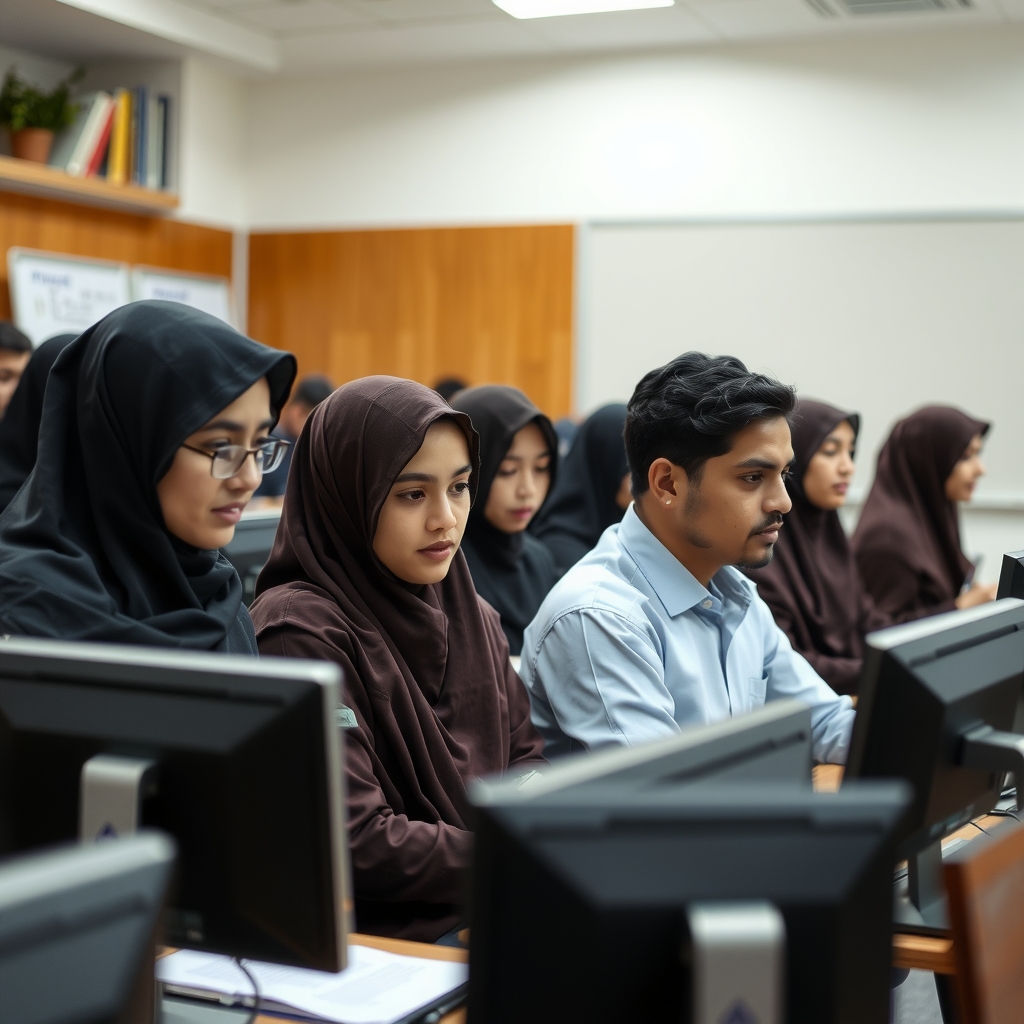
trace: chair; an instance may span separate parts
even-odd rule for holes
[[[961,1024],[1021,1024],[1024,1020],[1024,825],[1008,820],[991,828],[988,835],[978,837],[945,859],[943,866],[956,967],[954,986]]]

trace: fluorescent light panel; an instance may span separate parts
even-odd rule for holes
[[[496,6],[518,19],[527,19],[619,11],[669,7],[674,5],[674,0],[493,0]]]

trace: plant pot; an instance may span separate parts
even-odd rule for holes
[[[10,132],[12,154],[17,158],[39,163],[46,164],[48,160],[54,137],[54,132],[48,129],[36,128],[25,128],[20,130]]]

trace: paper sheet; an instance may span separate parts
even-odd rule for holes
[[[254,961],[243,961],[256,978],[263,999],[295,1009],[298,1013],[344,1024],[392,1024],[433,1003],[468,980],[467,964],[410,957],[352,944],[348,946],[349,967],[339,975]],[[251,1005],[252,986],[230,957],[186,950],[182,950],[158,961],[157,972],[161,981],[180,988],[200,989],[229,996]]]

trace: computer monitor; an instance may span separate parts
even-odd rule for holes
[[[0,1019],[6,1024],[111,1024],[151,1019],[154,996],[153,966],[159,916],[174,860],[174,845],[165,837],[153,832],[14,859],[0,866]]]
[[[889,1018],[895,830],[911,796],[905,782],[851,785],[838,793],[822,793],[790,784],[722,784],[662,786],[649,790],[552,794],[547,800],[478,802],[470,907],[469,1024],[582,1021],[597,1024],[634,1020],[649,1023],[771,1019],[728,999],[712,1017],[701,1013],[698,968],[706,958],[708,943],[695,940],[694,911],[757,904],[782,916],[785,938],[745,967],[717,971],[720,984],[740,988],[781,960],[784,1020],[793,1024],[887,1024]],[[756,937],[741,936],[749,953]]]
[[[629,789],[649,789],[656,786],[689,783],[744,781],[774,781],[810,785],[812,761],[811,715],[808,705],[789,699],[770,702],[751,712],[715,723],[685,728],[676,735],[634,747],[620,746],[591,753],[581,752],[560,759],[523,785],[517,780],[482,779],[471,784],[471,794],[485,804],[493,799],[540,800],[570,791],[576,795],[596,788],[607,793],[609,785]]]
[[[941,839],[994,806],[999,797],[1005,772],[1024,773],[1024,738],[1010,732],[1024,678],[1024,600],[1006,599],[971,609],[946,613],[868,635],[846,778],[903,778],[912,784],[915,796],[899,835],[901,856],[908,857],[908,904],[899,907],[902,926],[927,933],[946,930],[941,868]]]
[[[1012,598],[1024,599],[1024,551],[1015,551],[1003,555],[997,593],[997,599]]]
[[[331,663],[13,638],[0,643],[0,857],[64,841],[130,832],[136,825],[161,829],[177,840],[178,870],[167,913],[167,943],[173,945],[330,971],[344,968],[350,887],[344,826],[341,739],[336,717],[341,700],[339,669]]]
[[[273,546],[281,514],[280,509],[246,512],[236,526],[233,540],[221,550],[234,566],[241,580],[243,588],[243,600],[248,607],[254,599],[256,583],[260,572],[267,561]]]

